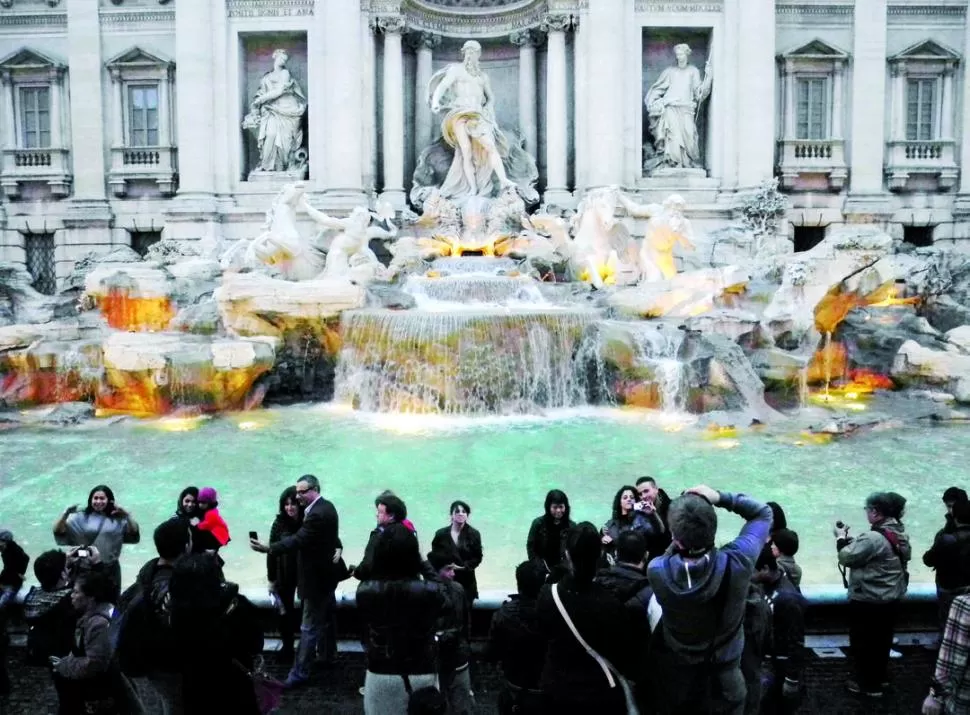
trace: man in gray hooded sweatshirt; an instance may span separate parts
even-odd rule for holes
[[[708,713],[739,715],[743,712],[746,689],[739,665],[744,642],[742,625],[749,582],[757,559],[771,529],[772,511],[767,505],[743,495],[717,491],[707,486],[699,486],[688,490],[671,503],[668,516],[672,543],[664,555],[653,560],[648,567],[648,578],[664,614],[651,642],[655,678],[654,699],[657,713]],[[747,521],[737,538],[718,549],[714,544],[718,524],[714,506],[736,513]]]

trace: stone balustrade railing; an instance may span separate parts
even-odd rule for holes
[[[128,181],[154,181],[163,195],[169,195],[175,192],[177,169],[177,151],[174,147],[162,146],[154,147],[113,147],[111,151],[112,159],[108,182],[115,196],[122,197],[128,193]]]
[[[67,196],[70,189],[71,175],[70,152],[65,148],[11,148],[3,150],[0,171],[0,190],[9,198],[18,198],[20,193],[20,183],[24,181],[46,181],[55,197]]]

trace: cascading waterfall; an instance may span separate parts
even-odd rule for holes
[[[517,274],[514,262],[497,258],[470,257],[437,260],[429,276],[410,276],[402,288],[416,298],[417,308],[405,311],[370,309],[347,311],[342,314],[342,345],[335,377],[335,399],[364,411],[466,415],[483,414],[526,414],[548,409],[586,404],[585,373],[577,367],[576,356],[588,327],[598,318],[598,312],[581,307],[550,304],[541,294],[534,280]]]
[[[363,411],[384,412],[467,414],[524,414],[543,409],[576,406],[586,402],[585,382],[573,359],[587,326],[597,317],[592,311],[516,310],[490,308],[449,312],[369,310],[348,311],[342,316],[344,341],[336,372],[336,399]]]

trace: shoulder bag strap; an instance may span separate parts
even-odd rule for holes
[[[566,610],[562,602],[558,593],[558,583],[552,585],[551,592],[556,605],[565,622],[578,642],[597,663],[602,670],[608,681],[611,689],[617,686],[613,674],[614,666],[597,652],[586,642],[578,631]]]

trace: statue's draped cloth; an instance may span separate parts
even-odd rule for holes
[[[262,80],[259,92],[261,94],[280,89],[284,92],[277,98],[262,105],[260,113],[260,122],[258,140],[260,151],[260,168],[265,171],[282,171],[290,169],[293,162],[294,153],[302,146],[303,134],[301,123],[307,108],[306,98],[296,81],[291,78],[282,81],[269,75]]]
[[[446,199],[457,200],[475,196],[493,197],[499,194],[499,183],[490,160],[490,152],[494,149],[500,157],[508,179],[516,184],[520,194],[527,203],[538,202],[538,195],[533,186],[539,176],[535,161],[524,149],[519,141],[510,141],[499,127],[489,107],[456,106],[452,98],[444,103],[448,110],[441,123],[441,138],[422,151],[414,173],[411,201],[420,206],[433,188],[438,187],[441,196]],[[463,169],[464,158],[455,132],[463,123],[470,142],[475,186],[470,185]],[[428,89],[430,97],[448,69],[443,69],[433,76]]]

